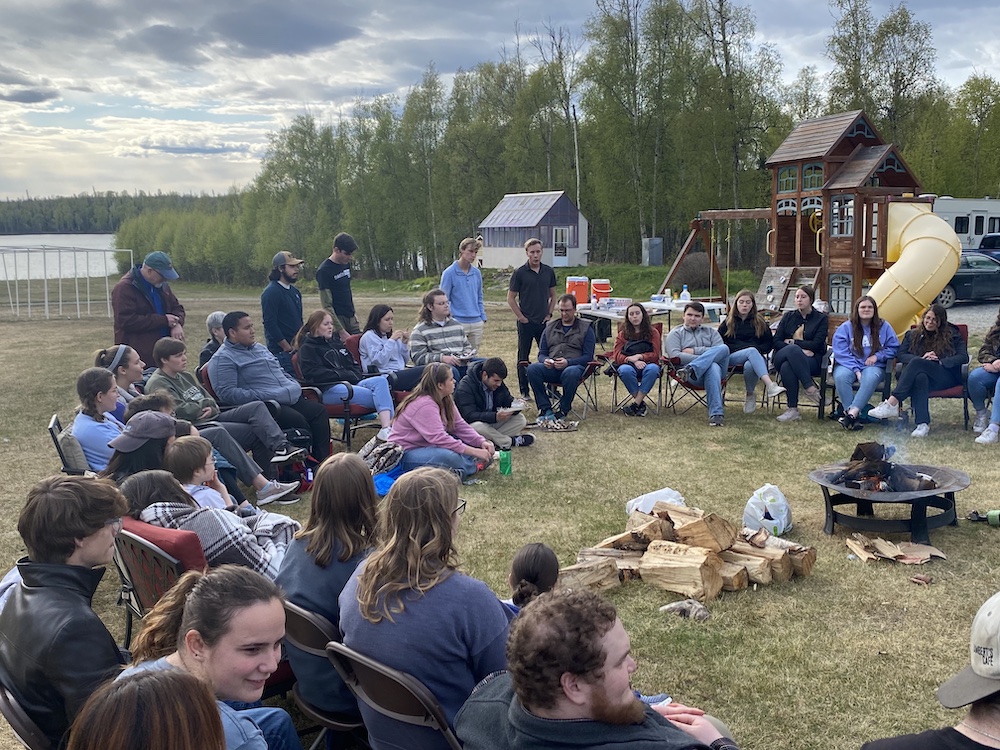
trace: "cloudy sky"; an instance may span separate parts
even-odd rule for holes
[[[545,26],[565,26],[576,39],[595,8],[591,0],[438,0],[432,3],[404,0],[157,0],[0,0],[0,198],[51,196],[98,190],[222,192],[250,181],[258,168],[268,134],[306,111],[327,122],[347,113],[354,98],[382,93],[404,94],[432,61],[443,76],[498,57],[502,48],[512,48],[516,27],[524,38]],[[1000,78],[1000,47],[994,41],[1000,13],[995,0],[956,0],[950,3],[913,0],[908,4],[919,20],[932,24],[939,76],[954,87],[976,72]],[[757,20],[758,39],[778,46],[788,80],[805,64],[830,67],[823,54],[833,20],[823,0],[748,0]],[[870,0],[877,19],[888,11],[889,2]]]

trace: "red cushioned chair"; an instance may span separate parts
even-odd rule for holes
[[[362,419],[376,414],[375,409],[352,403],[354,389],[353,385],[344,381],[342,385],[346,386],[346,393],[339,404],[323,404],[329,418],[342,420],[343,428],[340,440],[350,448],[353,433],[362,427],[380,427],[377,421],[372,423],[362,422]],[[296,377],[302,385],[302,395],[307,399],[322,403],[322,393],[319,388],[308,384],[303,379],[298,357],[298,351],[292,355],[292,361]]]

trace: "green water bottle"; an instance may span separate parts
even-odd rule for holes
[[[511,475],[512,471],[511,450],[500,450],[499,467],[499,473],[502,475]]]

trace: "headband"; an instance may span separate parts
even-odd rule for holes
[[[114,373],[117,367],[120,364],[125,352],[129,347],[123,344],[119,345],[118,349],[110,365],[106,369]]]

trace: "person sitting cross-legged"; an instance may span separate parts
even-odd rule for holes
[[[707,399],[710,426],[724,426],[724,409],[721,382],[727,370],[730,351],[717,329],[702,324],[706,312],[701,302],[691,301],[684,305],[684,323],[672,329],[666,337],[667,357],[680,359],[683,366],[678,370],[678,377],[704,388]]]
[[[490,358],[482,362],[478,362],[470,366],[468,373],[459,383],[454,394],[454,401],[463,418],[476,432],[492,441],[498,449],[506,450],[514,446],[529,446],[535,441],[533,436],[520,434],[526,425],[526,419],[522,413],[507,411],[515,401],[504,381],[509,371],[501,358]]]
[[[574,295],[565,294],[558,298],[557,306],[559,317],[546,324],[539,346],[538,361],[529,365],[527,369],[527,377],[535,398],[539,423],[551,422],[565,417],[570,411],[577,389],[589,363],[594,357],[596,338],[593,328],[589,322],[577,317],[577,301]],[[558,405],[554,411],[546,387],[548,383],[561,385],[562,394]]]

